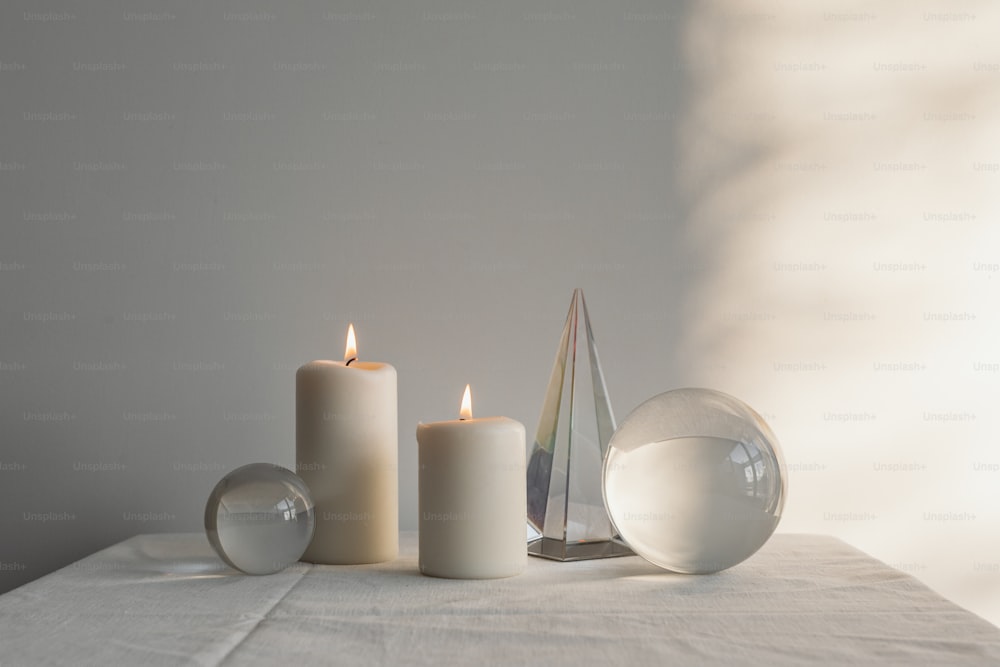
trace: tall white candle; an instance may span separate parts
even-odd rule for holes
[[[526,523],[525,428],[520,422],[504,417],[472,419],[470,391],[467,385],[460,420],[418,424],[417,436],[419,452],[419,566],[423,574],[441,577],[475,579],[509,577],[523,572],[527,559]]]
[[[321,360],[301,365],[296,374],[296,452],[298,473],[308,486],[316,508],[315,536],[301,559],[308,562],[328,564],[352,564],[381,562],[395,559],[398,554],[398,492],[397,377],[395,369],[389,364],[358,361],[353,328],[351,324],[344,362]]]

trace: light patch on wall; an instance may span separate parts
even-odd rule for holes
[[[705,270],[693,296],[683,350],[687,375],[746,399],[768,418],[783,444],[790,471],[790,492],[782,530],[835,534],[920,579],[995,623],[1000,623],[1000,464],[994,404],[1000,384],[1000,324],[996,315],[1000,284],[1000,205],[994,197],[1000,183],[1000,44],[994,37],[1000,9],[992,3],[742,3],[720,0],[695,6],[687,31],[686,55],[693,92],[679,130],[682,148],[681,191],[690,214],[689,243]]]

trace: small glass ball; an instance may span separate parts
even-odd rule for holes
[[[240,467],[223,477],[214,488],[207,502],[205,513],[205,527],[208,538],[216,552],[228,565],[245,573],[256,575],[275,573],[299,560],[312,539],[315,523],[314,505],[306,485],[297,475],[280,466],[264,463],[255,463]]]
[[[754,554],[771,536],[780,519],[787,491],[786,471],[778,440],[762,418],[739,399],[710,389],[688,388],[666,392],[644,402],[623,421],[610,440],[603,467],[603,492],[606,509],[620,535],[636,553],[658,566],[680,573],[711,573],[734,566]]]

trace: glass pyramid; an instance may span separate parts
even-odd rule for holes
[[[575,289],[558,348],[527,470],[527,510],[529,526],[528,552],[532,555],[563,561],[581,560],[628,555],[633,553],[615,532],[605,508],[602,495],[602,462],[610,439],[616,428],[582,290]]]

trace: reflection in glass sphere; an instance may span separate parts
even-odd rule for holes
[[[248,574],[268,574],[276,572],[299,560],[312,539],[315,523],[314,506],[305,483],[291,471],[273,464],[255,463],[240,467],[222,478],[211,493],[205,509],[205,526],[208,539],[219,556],[229,565]]]
[[[605,505],[616,529],[634,551],[656,565],[680,573],[711,573],[736,565],[756,552],[769,538],[779,522],[787,490],[786,472],[781,451],[773,432],[756,412],[734,397],[710,389],[690,388],[665,392],[643,403],[622,422],[610,441],[604,463],[603,486]]]

